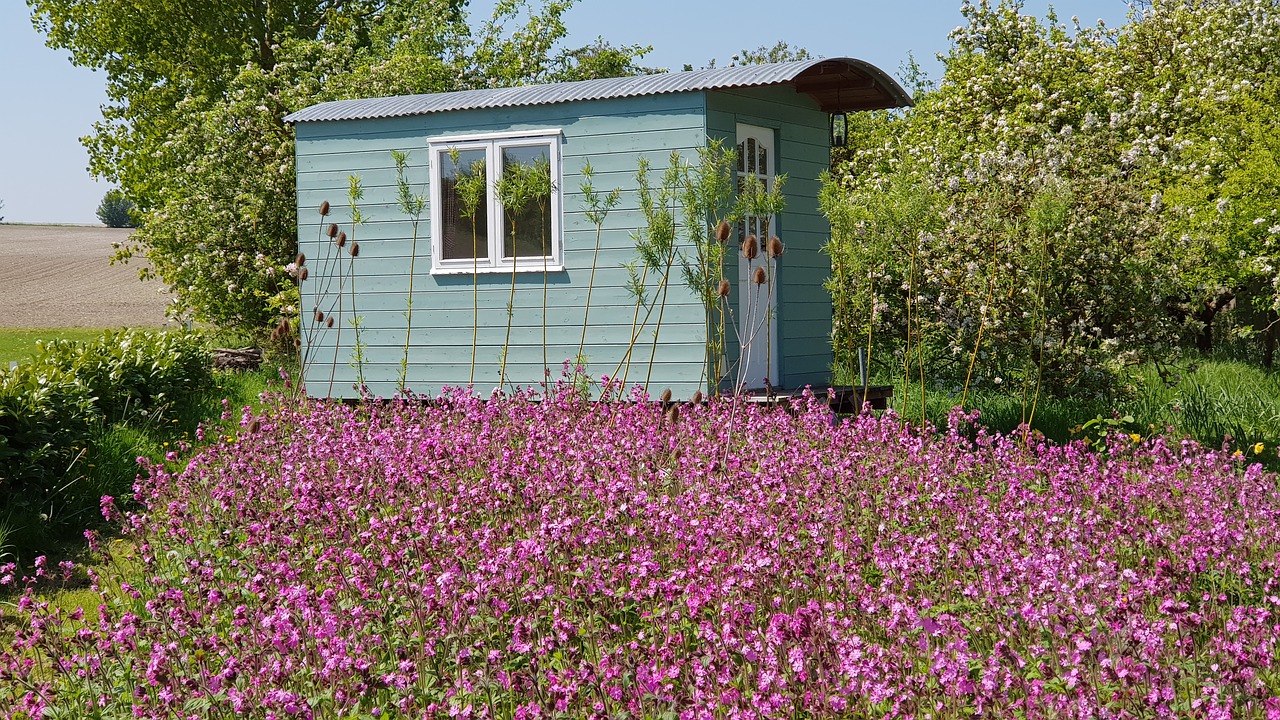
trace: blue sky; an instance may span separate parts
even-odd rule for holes
[[[961,23],[960,0],[770,0],[638,0],[581,0],[566,16],[571,45],[585,45],[600,36],[613,43],[653,45],[653,51],[644,61],[645,65],[679,70],[685,62],[700,68],[713,58],[723,65],[735,52],[783,41],[821,56],[849,56],[866,60],[895,76],[911,52],[935,80],[942,72],[934,57],[949,48],[948,33]],[[20,0],[0,0],[0,165],[0,215],[8,222],[96,223],[95,209],[109,185],[93,179],[87,171],[88,157],[78,138],[90,134],[105,98],[103,74],[72,66],[65,52],[46,49],[43,37],[31,27],[27,5]],[[1124,0],[1078,0],[1054,4],[1064,22],[1074,15],[1089,25],[1099,18],[1111,25],[1123,24],[1129,7]],[[1042,0],[1027,0],[1024,12],[1043,16],[1049,4]],[[487,16],[493,0],[475,0],[472,16]]]

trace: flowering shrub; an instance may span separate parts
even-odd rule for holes
[[[823,403],[807,401],[790,413],[714,401],[707,406],[587,403],[568,390],[556,397],[481,400],[460,393],[418,402],[284,405],[261,416],[244,412],[239,429],[182,464],[145,461],[136,490],[147,511],[124,519],[143,564],[120,581],[94,580],[103,600],[97,611],[67,613],[41,599],[36,578],[1,620],[15,633],[0,661],[0,705],[8,718],[38,715],[329,717],[815,717],[1280,717],[1280,494],[1275,477],[1189,443],[1117,437],[1100,453],[989,434],[958,413],[944,433],[917,432],[891,416],[832,420]]]
[[[874,361],[899,377],[937,387],[1011,387],[1024,396],[1113,397],[1127,395],[1137,367],[1145,360],[1169,361],[1181,342],[1212,350],[1214,318],[1238,302],[1268,312],[1250,319],[1261,332],[1278,316],[1276,241],[1280,236],[1280,204],[1275,133],[1280,20],[1267,0],[1138,3],[1128,23],[1118,29],[1029,17],[1018,2],[965,1],[940,84],[917,88],[915,107],[902,113],[861,114],[851,119],[850,143],[824,187],[823,206],[832,222],[833,293],[836,309],[835,345],[842,369],[852,367],[855,348],[870,348]]]

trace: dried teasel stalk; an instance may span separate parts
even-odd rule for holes
[[[660,400],[664,405],[670,403],[672,396],[672,391],[668,388],[663,391],[660,397]]]
[[[321,311],[317,310],[314,316],[314,321],[319,324],[325,320],[325,314]]]
[[[350,248],[350,254],[353,258],[358,256],[360,247],[358,243],[353,242]]]
[[[767,249],[769,257],[775,259],[779,257],[783,254],[784,250],[783,244],[777,236],[772,236],[769,241]]]
[[[767,273],[763,267],[757,267],[754,272],[753,277],[753,282],[757,285],[764,285],[767,281]]]
[[[309,276],[309,272],[308,268],[304,267],[300,270],[299,276],[299,280],[303,281],[307,280]]]
[[[755,235],[751,233],[744,241],[741,248],[743,256],[750,261],[755,259],[758,255],[759,248],[757,239]]]
[[[331,316],[327,318],[326,323],[326,327],[331,328],[333,327],[334,322],[334,318]]]
[[[332,239],[336,237],[339,233],[339,229],[337,225],[331,223],[328,228],[327,232],[327,236]]]
[[[305,265],[306,259],[305,254],[299,253],[296,258],[295,263],[299,268]]]
[[[320,215],[323,217],[328,215],[330,210],[330,203],[326,200],[322,202],[319,211]]]
[[[674,425],[678,423],[679,419],[679,405],[672,405],[667,412],[667,417],[669,424]]]
[[[717,225],[715,236],[718,243],[726,243],[731,234],[731,228],[728,222],[723,220]]]
[[[347,241],[347,237],[345,231],[338,233],[335,241],[338,247],[341,248],[345,247]]]
[[[690,402],[695,405],[701,404],[703,400],[703,394],[701,390],[697,390],[694,394]]]

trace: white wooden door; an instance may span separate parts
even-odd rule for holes
[[[738,226],[739,305],[737,323],[740,347],[736,388],[750,390],[764,388],[768,383],[777,388],[778,350],[776,312],[777,288],[777,265],[769,261],[767,249],[769,239],[774,233],[775,218],[771,216],[746,217]],[[773,189],[776,170],[774,130],[743,124],[737,124],[737,187],[742,188],[749,177],[753,177],[767,190]],[[754,238],[757,250],[755,259],[750,259],[741,251],[748,238]],[[757,283],[759,268],[764,270],[764,283]]]

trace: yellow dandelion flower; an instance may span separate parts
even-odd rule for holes
[[[1128,436],[1132,442],[1137,443],[1141,441],[1141,434],[1133,433]]]

